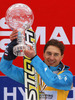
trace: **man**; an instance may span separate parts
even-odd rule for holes
[[[46,100],[66,100],[67,97],[70,89],[71,89],[72,84],[73,80],[73,76],[71,72],[67,69],[69,69],[69,67],[65,65],[60,61],[63,59],[64,53],[64,47],[63,43],[62,43],[57,40],[53,39],[49,41],[48,41],[44,48],[44,54],[43,52],[44,61],[41,60],[38,55],[37,55],[31,45],[30,47],[29,45],[30,49],[31,50],[25,50],[24,52],[26,56],[32,59],[31,63],[39,74],[41,78],[40,79],[40,83],[39,81],[40,87],[40,91],[45,94],[46,98]],[[24,84],[24,72],[23,74],[24,70],[21,68],[17,67],[12,64],[14,58],[15,60],[16,56],[13,55],[13,50],[12,50],[15,45],[17,44],[16,41],[17,36],[17,32],[15,29],[10,36],[10,38],[12,42],[9,44],[8,45],[3,56],[1,60],[0,66],[0,70],[5,74],[11,78],[19,82]],[[42,85],[41,80],[43,80],[43,84]]]

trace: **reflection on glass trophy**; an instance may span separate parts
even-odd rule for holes
[[[22,52],[26,49],[30,49],[29,48],[25,43],[25,30],[28,30],[33,23],[34,17],[32,10],[26,5],[21,3],[16,3],[18,4],[15,4],[11,6],[7,9],[5,19],[7,24],[12,30],[17,29],[18,31],[18,36],[17,41],[18,45],[14,46],[13,51],[14,55],[19,56],[24,56],[24,52]]]

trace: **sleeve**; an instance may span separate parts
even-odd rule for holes
[[[31,65],[33,65],[35,69],[41,77],[47,86],[49,86],[57,89],[64,90],[66,91],[71,89],[71,87],[73,80],[73,76],[71,72],[67,70],[66,70],[62,73],[58,75],[52,72],[44,62],[37,56],[35,56],[32,60]]]
[[[16,66],[12,64],[13,60],[11,60],[9,61],[4,59],[4,57],[2,57],[0,64],[0,71],[6,75],[7,76],[14,80],[23,84],[24,84],[24,70],[23,69]]]

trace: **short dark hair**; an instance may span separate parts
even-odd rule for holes
[[[61,52],[61,55],[63,55],[65,47],[63,43],[55,39],[50,39],[52,40],[49,40],[46,44],[44,48],[44,54],[48,46],[53,45],[51,46],[55,46],[59,48]]]

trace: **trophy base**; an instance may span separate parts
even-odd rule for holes
[[[24,50],[28,49],[27,50],[30,48],[25,44],[20,44],[13,47],[13,54],[16,56],[24,56],[25,54],[24,55]]]

